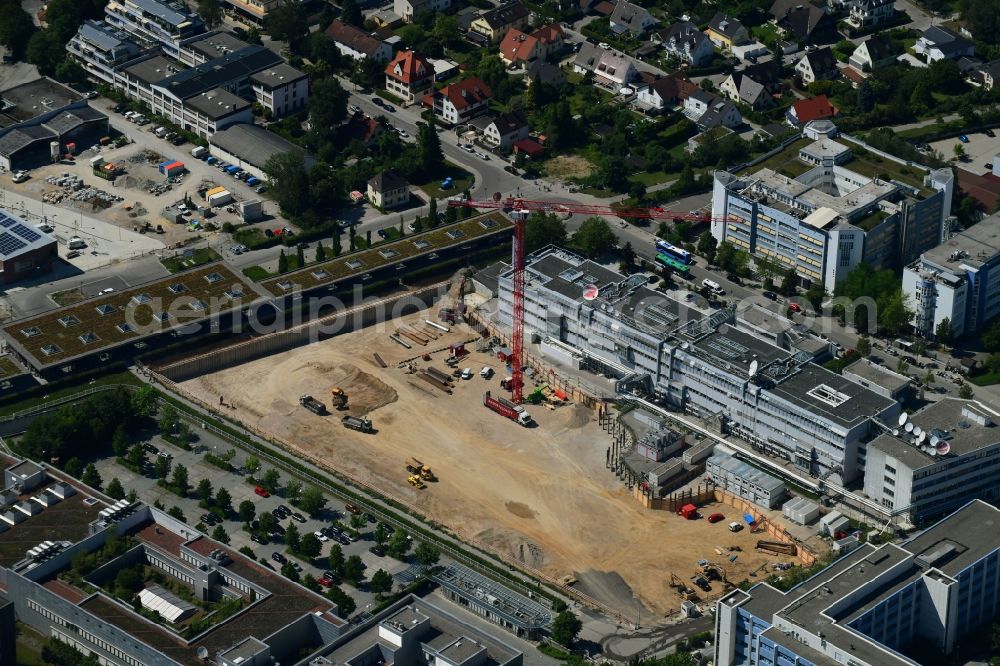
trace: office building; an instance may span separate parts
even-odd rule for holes
[[[874,546],[866,542],[811,578],[784,593],[764,582],[745,590],[734,590],[716,602],[716,666],[836,665],[867,666],[913,666],[942,663],[961,640],[994,618],[1000,609],[1000,540],[996,529],[1000,516],[999,509],[976,499],[906,543]]]
[[[954,176],[946,169],[925,173],[922,168],[884,156],[878,164],[856,156],[848,140],[834,141],[828,137],[814,142],[804,138],[770,160],[780,168],[763,168],[753,173],[738,176],[721,170],[714,173],[712,233],[719,242],[728,242],[758,257],[772,259],[784,268],[794,267],[803,285],[819,282],[830,292],[857,264],[864,262],[877,269],[903,266],[940,242],[949,215]]]
[[[921,524],[944,515],[973,499],[998,500],[1000,494],[1000,416],[973,402],[947,397],[911,415],[905,425],[894,424],[868,445],[864,487],[866,495],[892,512],[908,519],[911,524]]]
[[[933,338],[941,321],[948,318],[953,338],[975,334],[988,322],[1000,314],[1000,215],[994,214],[924,253],[903,269],[903,290],[915,312],[913,322],[915,332],[927,338]]]
[[[167,55],[184,61],[191,60],[182,47],[186,41],[205,32],[204,24],[197,14],[189,10],[183,2],[167,0],[111,0],[105,7],[105,22],[128,33],[145,48],[154,47],[162,48]]]
[[[584,359],[578,365],[617,377],[616,391],[627,393],[638,386],[676,409],[698,417],[749,442],[760,452],[784,459],[806,473],[848,481],[858,476],[863,466],[864,445],[873,435],[872,418],[895,420],[900,408],[897,402],[873,392],[817,365],[813,360],[827,353],[828,345],[818,344],[811,349],[783,348],[737,327],[737,313],[729,308],[706,315],[645,286],[646,276],[626,277],[562,249],[549,247],[528,256],[525,301],[525,339],[541,338],[540,354],[571,362],[573,357]],[[512,271],[507,267],[498,275],[497,323],[510,329]],[[596,285],[599,296],[591,300],[584,297],[584,286]]]

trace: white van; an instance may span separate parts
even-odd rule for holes
[[[78,250],[86,248],[87,246],[86,242],[79,237],[75,236],[71,237],[68,243],[68,248],[71,250]]]
[[[473,375],[472,370],[471,368],[466,368],[462,370],[461,374],[461,378],[465,380],[471,379]]]
[[[717,295],[724,295],[725,292],[718,283],[712,280],[708,279],[703,279],[702,283],[702,287]]]
[[[494,372],[492,368],[487,366],[482,368],[480,372],[480,376],[484,379],[489,379],[493,376]]]

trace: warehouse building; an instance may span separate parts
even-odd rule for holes
[[[272,132],[259,126],[247,123],[240,123],[229,126],[213,135],[210,140],[210,151],[212,155],[231,164],[238,166],[259,179],[267,179],[264,168],[269,159],[274,156],[290,152],[302,152],[301,148]],[[307,171],[315,162],[315,158],[304,154],[304,161]]]
[[[907,517],[912,524],[918,525],[937,518],[974,499],[997,501],[1000,496],[1000,416],[973,401],[945,398],[913,414],[901,426],[894,422],[892,428],[869,444],[864,484],[865,494],[894,513]]]
[[[716,452],[706,463],[706,477],[710,479],[719,487],[754,504],[770,509],[774,508],[786,498],[788,492],[784,482],[726,453]]]
[[[20,218],[4,210],[0,210],[0,283],[7,285],[42,275],[51,272],[54,262],[58,257],[56,239],[36,228],[30,226]]]
[[[69,151],[66,144],[75,143],[87,148],[109,133],[108,116],[90,107],[88,101],[72,90],[50,79],[43,77],[0,92],[0,167],[9,170],[28,169],[53,162],[53,155],[61,155]]]
[[[808,580],[783,593],[765,582],[724,595],[716,604],[716,642],[714,663],[720,666],[773,666],[777,664],[848,664],[852,666],[912,666],[945,663],[958,644],[1000,612],[1000,538],[995,526],[1000,523],[1000,510],[979,500],[967,504],[906,543],[875,546],[865,543]]]
[[[745,176],[717,170],[714,177],[711,232],[718,242],[729,242],[756,257],[766,257],[778,262],[783,268],[794,267],[802,285],[820,282],[830,293],[852,268],[863,262],[877,269],[895,268],[913,261],[923,252],[939,244],[947,228],[954,177],[949,168],[924,173],[922,167],[884,155],[876,165],[865,158],[851,157],[852,144],[802,139],[787,147],[787,163],[779,170],[765,168]]]
[[[814,363],[826,346],[812,353],[798,349],[782,349],[735,326],[737,314],[732,308],[704,314],[646,287],[646,275],[626,277],[565,250],[549,247],[527,257],[527,288],[525,295],[525,340],[533,336],[570,346],[584,361],[580,366],[618,377],[616,390],[621,393],[640,387],[672,408],[695,416],[750,443],[758,451],[790,461],[802,472],[825,478],[834,475],[844,483],[858,477],[864,465],[864,444],[874,436],[873,419],[894,420],[900,411],[899,404]],[[498,323],[509,329],[512,309],[512,271],[506,266],[498,278]],[[599,295],[591,301],[584,297],[584,287],[595,285]]]
[[[988,322],[1000,315],[1000,214],[994,214],[950,238],[936,247],[929,249],[903,269],[903,290],[914,310],[913,326],[918,334],[930,339],[934,338],[937,328],[944,319],[948,319],[953,337],[976,334]]]

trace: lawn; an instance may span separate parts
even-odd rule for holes
[[[206,247],[192,250],[185,250],[170,257],[161,258],[161,262],[165,268],[172,273],[176,273],[220,260],[223,258],[214,250]]]
[[[79,384],[70,384],[57,389],[26,398],[22,396],[10,396],[15,399],[0,406],[0,417],[9,415],[27,409],[35,407],[43,403],[76,394],[99,385],[106,385],[125,384],[141,386],[142,382],[131,373],[123,371],[98,377],[92,379],[88,378]]]
[[[790,146],[751,168],[751,171],[755,172],[763,168],[768,168],[791,178],[801,175],[813,167],[797,160],[797,156],[800,149],[813,143],[813,139],[803,138],[793,142]]]
[[[50,297],[58,306],[62,307],[75,304],[86,299],[86,296],[80,288],[73,288],[51,294]]]
[[[472,187],[474,181],[472,175],[453,163],[446,161],[444,166],[435,177],[422,182],[416,181],[411,184],[418,187],[430,197],[441,199],[456,195]],[[452,187],[447,190],[441,189],[441,184],[447,176],[452,176],[453,182]]]
[[[752,36],[758,41],[766,45],[772,43],[780,38],[777,30],[773,24],[766,23],[761,25],[752,27],[751,32]]]
[[[1000,383],[1000,373],[992,372],[989,372],[968,378],[970,382],[978,386],[986,386]]]

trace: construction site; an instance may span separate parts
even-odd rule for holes
[[[754,548],[761,535],[727,529],[728,520],[741,520],[733,506],[699,506],[700,514],[727,513],[727,521],[715,524],[641,506],[606,467],[607,433],[599,426],[596,411],[563,399],[556,392],[525,383],[526,403],[506,414],[504,400],[488,410],[484,403],[487,391],[493,399],[509,396],[502,350],[462,323],[441,322],[435,309],[337,336],[330,339],[181,381],[179,388],[207,405],[226,404],[228,417],[238,419],[301,455],[407,504],[466,539],[557,582],[567,584],[621,614],[632,618],[639,602],[650,614],[675,613],[683,600],[710,600],[747,577],[771,575],[774,565],[794,561],[787,554],[759,552]]]

